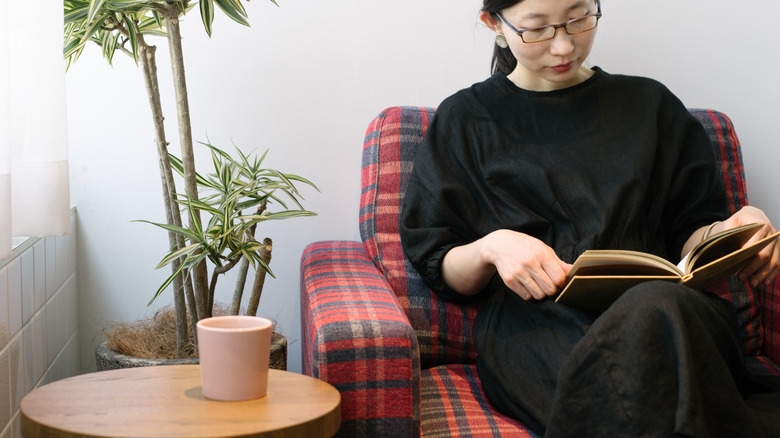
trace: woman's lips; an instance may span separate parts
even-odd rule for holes
[[[571,63],[563,64],[552,67],[553,70],[559,73],[562,73],[567,71],[571,69],[573,65],[573,62],[569,62]]]

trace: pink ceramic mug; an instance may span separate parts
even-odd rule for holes
[[[265,318],[249,316],[221,316],[200,320],[197,324],[199,351],[203,395],[208,398],[218,400],[233,401],[255,399],[266,395],[269,364],[270,348],[273,325],[272,321]]]

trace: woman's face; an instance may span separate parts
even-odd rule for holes
[[[526,43],[507,24],[483,11],[481,18],[491,29],[504,35],[511,50],[518,62],[517,68],[509,75],[510,79],[522,88],[538,91],[547,91],[565,88],[584,81],[593,72],[589,69],[582,66],[591,49],[596,35],[596,29],[573,35],[569,35],[564,28],[558,29],[552,39],[540,42]],[[553,24],[560,24],[572,19],[597,12],[596,0],[525,0],[501,11],[503,18],[517,29],[527,29]]]

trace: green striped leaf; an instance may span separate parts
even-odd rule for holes
[[[212,32],[212,26],[214,18],[214,0],[200,0],[199,2],[201,15],[204,26],[208,35],[211,36]]]
[[[169,153],[169,160],[171,164],[173,170],[183,177],[184,174],[184,165],[182,160],[174,155]],[[198,185],[210,188],[216,189],[213,183],[206,179],[198,173],[196,173],[196,181]]]
[[[186,239],[192,241],[200,241],[200,236],[196,233],[186,228],[182,227],[178,227],[173,225],[161,223],[157,223],[145,220],[138,220],[135,222],[141,222],[146,223],[157,226],[166,230],[171,231],[177,234],[181,235]]]
[[[146,305],[151,306],[153,303],[171,283],[172,283],[176,276],[180,274],[184,268],[183,262],[176,271],[170,276],[166,280],[158,289],[152,298]]]
[[[106,0],[90,0],[89,9],[87,17],[87,21],[92,22],[100,11]]]
[[[205,203],[200,200],[194,200],[190,198],[186,198],[185,200],[178,200],[177,202],[182,205],[190,205],[199,210],[205,211],[215,215],[218,215],[222,213],[220,210],[213,207]]]
[[[133,56],[135,63],[138,64],[138,36],[139,30],[136,23],[134,19],[122,13],[123,20],[129,34],[130,43]]]
[[[254,259],[271,277],[276,278],[270,267],[262,258],[258,252],[253,252],[250,254],[254,257],[251,258]]]
[[[249,26],[250,25],[247,19],[247,15],[245,10],[241,4],[235,1],[227,0],[214,0],[221,10],[229,17],[234,21],[245,26]]]
[[[108,17],[108,15],[104,14],[94,21],[92,21],[90,25],[84,29],[84,32],[81,38],[81,42],[85,43],[91,39],[94,35],[100,31],[102,26]]]
[[[155,269],[158,269],[166,266],[176,259],[183,256],[188,256],[196,250],[201,244],[195,243],[172,252],[165,256],[159,263]]]
[[[285,174],[285,176],[288,180],[301,182],[308,185],[312,187],[319,192],[321,192],[320,191],[316,185],[312,182],[305,178],[297,175],[291,174]]]
[[[117,42],[119,34],[114,32],[103,32],[103,36],[101,44],[103,52],[103,56],[106,58],[111,66],[112,64],[113,57],[116,50]]]
[[[113,7],[119,10],[127,10],[134,6],[138,8],[143,8],[148,9],[150,6],[150,2],[147,0],[106,0],[108,5]]]
[[[89,11],[89,3],[78,3],[70,8],[66,5],[64,16],[64,23],[68,24],[84,20],[87,18]]]
[[[197,210],[191,205],[193,204],[188,204],[188,210],[190,217],[190,223],[193,234],[197,237],[193,240],[205,243],[205,239],[202,238],[204,234],[202,229],[202,225],[198,217]]]
[[[152,13],[154,19],[157,23],[160,29],[164,29],[163,19],[157,10],[153,10]]]
[[[166,37],[166,29],[162,25],[162,23],[157,21],[154,17],[147,17],[140,18],[140,22],[138,24],[138,31],[143,34],[159,36]]]
[[[249,221],[251,223],[256,223],[269,220],[282,220],[296,217],[317,216],[317,213],[305,210],[288,210],[274,213],[264,213],[260,215],[243,215],[239,218]]]
[[[81,41],[81,37],[75,36],[67,42],[64,46],[63,53],[65,58],[69,59],[72,57],[76,57],[77,51],[79,55],[84,45]]]
[[[245,17],[249,16],[248,15],[243,5],[240,0],[226,0],[230,3],[233,4],[236,9],[239,13]]]

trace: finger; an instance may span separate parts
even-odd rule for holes
[[[772,266],[771,264],[766,264],[760,269],[750,277],[750,283],[752,287],[756,287],[760,284],[769,285],[777,276],[780,272],[780,268],[776,266]]]
[[[530,295],[528,299],[532,299],[539,300],[543,299],[547,296],[545,292],[545,288],[542,286],[532,276],[524,278],[521,285],[524,290]]]
[[[572,265],[566,263],[556,259],[554,260],[550,260],[543,264],[544,271],[552,284],[552,289],[546,291],[548,295],[554,295],[566,282],[567,278],[566,276]]]
[[[524,286],[520,285],[517,289],[513,289],[513,292],[519,296],[522,300],[529,301],[533,299],[533,296]]]
[[[761,254],[755,256],[744,266],[740,270],[738,274],[738,280],[743,281],[754,280],[754,275],[758,273],[762,266],[766,265],[766,256],[762,258]]]
[[[777,242],[772,245],[773,247],[772,255],[769,261],[755,274],[753,279],[751,279],[754,287],[759,284],[770,285],[777,277],[780,272],[780,246]]]
[[[536,284],[530,283],[525,284],[519,284],[517,289],[513,290],[523,299],[527,301],[544,299],[546,296],[542,290]]]
[[[505,279],[505,284],[510,287],[513,291],[521,293],[525,291],[534,299],[540,300],[557,291],[557,287],[550,278],[542,265],[538,261],[528,265],[524,265],[521,270],[509,275],[510,278]]]
[[[738,278],[743,281],[749,279],[752,286],[754,287],[761,283],[764,283],[776,277],[777,273],[780,269],[780,247],[777,243],[773,243],[762,251],[752,259],[739,271]]]
[[[503,279],[506,286],[524,300],[528,301],[535,298],[535,294],[534,290],[535,286],[529,277],[525,277],[521,274],[516,274]],[[540,292],[536,292],[537,296]]]
[[[554,280],[553,277],[559,277],[565,279],[565,275],[557,264],[551,267],[545,266],[540,266],[538,269],[531,271],[533,280],[537,286],[536,288],[539,293],[533,295],[537,299],[542,299],[556,294],[559,288],[557,284],[561,280]]]

